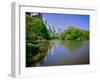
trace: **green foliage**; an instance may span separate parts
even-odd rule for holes
[[[26,49],[27,53],[34,53],[32,52],[37,53],[39,49],[39,47],[34,44],[30,43],[27,43],[26,45],[27,51]]]
[[[41,60],[43,60],[51,44],[46,40],[55,39],[60,39],[64,41],[64,40],[68,42],[64,43],[66,46],[66,44],[69,45],[69,50],[70,48],[73,52],[74,50],[74,48],[75,46],[75,48],[80,47],[80,45],[82,44],[78,43],[74,44],[73,41],[76,40],[89,40],[89,31],[85,30],[82,30],[72,26],[69,26],[68,29],[64,30],[64,32],[60,33],[50,33],[47,28],[45,24],[44,25],[43,20],[37,17],[32,17],[28,15],[26,15],[26,66],[32,65],[33,63],[35,64],[37,62],[41,62]],[[69,41],[66,40],[73,40],[69,42]],[[77,46],[75,45],[77,44]],[[73,46],[74,46],[73,48],[72,46]]]
[[[26,64],[27,62],[26,66],[33,63],[35,61],[31,59],[33,58],[31,57],[38,55],[41,50],[43,51],[45,49],[40,46],[42,45],[39,45],[41,41],[42,42],[50,39],[50,35],[49,32],[46,27],[44,23],[42,22],[44,21],[37,17],[32,17],[28,15],[26,15],[26,59],[27,57]]]
[[[41,19],[37,17],[33,17],[26,15],[26,40],[31,41],[41,39],[46,39],[46,40],[50,39],[50,36],[48,31],[45,25]]]
[[[60,34],[60,39],[65,40],[89,40],[89,31],[76,28],[77,27],[69,26],[68,29],[67,29],[63,32]]]

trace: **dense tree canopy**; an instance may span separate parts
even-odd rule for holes
[[[50,39],[50,36],[48,31],[45,25],[41,19],[36,17],[32,17],[28,15],[26,15],[26,40],[31,40],[29,41],[40,39],[41,40],[42,39],[46,39],[46,40]]]
[[[60,34],[60,39],[67,40],[89,40],[89,31],[85,30],[79,29],[73,26],[69,26],[68,29],[64,30],[65,31]]]

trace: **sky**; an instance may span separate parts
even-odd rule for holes
[[[46,13],[42,13],[42,17],[46,20],[48,21],[46,22],[50,25],[51,25],[55,26],[56,30],[58,28],[64,29],[62,30],[69,28],[67,27],[71,25],[76,27],[77,27],[77,28],[89,30],[89,22],[90,18],[89,15],[85,15],[73,14],[60,14]]]

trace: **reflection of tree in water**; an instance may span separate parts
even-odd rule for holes
[[[83,41],[78,41],[74,40],[76,41],[70,40],[66,40],[65,42],[64,40],[62,44],[67,47],[70,52],[74,52],[75,51],[81,47],[82,47]]]
[[[42,63],[48,59],[48,55],[50,52],[51,56],[55,51],[54,51],[56,47],[57,44],[62,46],[69,50],[69,51],[73,53],[74,52],[83,46],[84,46],[84,41],[78,41],[74,40],[76,41],[70,40],[51,40],[49,41],[35,42],[34,41],[33,46],[27,48],[26,53],[26,67],[39,66],[42,64],[44,64]]]
[[[41,42],[34,45],[38,47],[38,49],[37,50],[32,52],[33,49],[37,49],[35,48],[33,48],[29,53],[27,50],[26,57],[27,57],[26,60],[26,66],[29,67],[34,66],[38,66],[46,59],[48,51],[49,50],[51,45],[49,41],[44,41],[46,42]]]

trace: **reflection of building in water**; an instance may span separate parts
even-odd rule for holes
[[[46,55],[44,59],[45,62],[48,58],[48,55]]]
[[[48,56],[51,52],[52,56],[54,54],[54,50],[56,46],[54,44],[53,46],[49,48],[47,54],[48,52]]]

